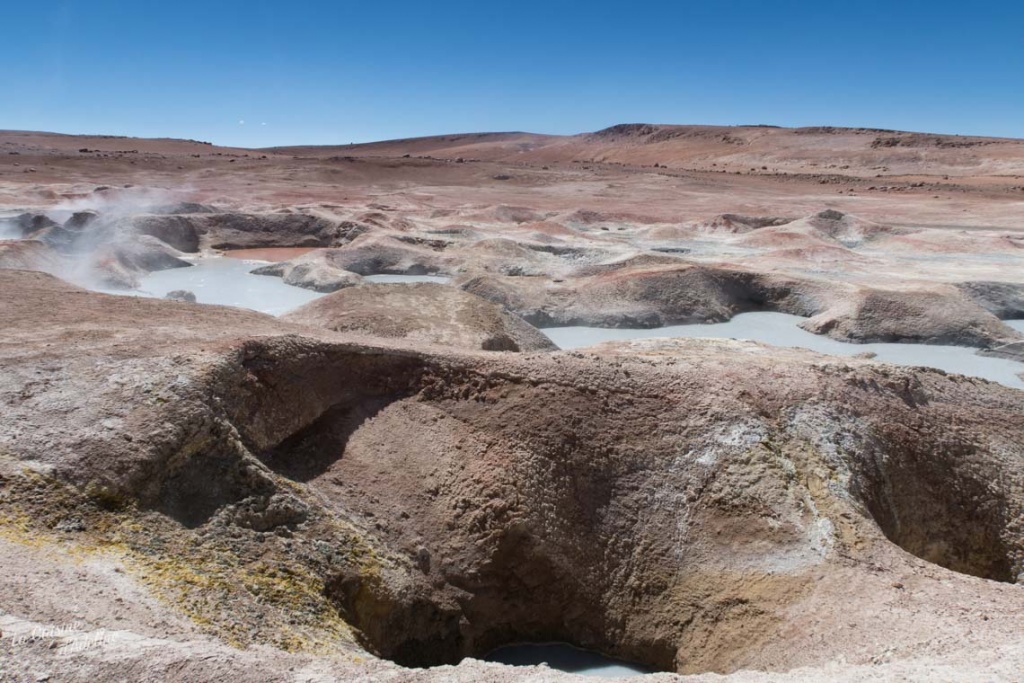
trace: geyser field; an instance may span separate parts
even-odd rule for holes
[[[642,124],[565,137],[510,133],[458,135],[336,147],[229,149],[198,142],[0,132],[0,680],[568,681],[585,666],[646,681],[1015,680],[1024,668],[1024,204],[1024,141],[833,128],[655,126]],[[520,651],[500,647],[561,642],[588,651],[538,650],[553,666],[521,665]],[[590,661],[597,653],[631,665]]]

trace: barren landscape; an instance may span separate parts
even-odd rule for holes
[[[182,140],[0,131],[0,679],[16,681],[562,681],[573,673],[480,661],[504,644],[563,642],[642,666],[648,681],[1019,681],[1024,667],[1024,390],[1024,141],[869,129],[624,125],[573,136],[479,133],[339,146],[240,149]],[[780,313],[801,318],[791,332],[842,343],[835,354],[763,342],[757,325]],[[669,338],[658,330],[728,322],[738,338]],[[632,339],[558,349],[591,330],[628,330]],[[882,362],[892,344],[906,350],[900,365]]]

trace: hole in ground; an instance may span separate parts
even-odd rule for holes
[[[441,591],[416,583],[401,586],[371,574],[343,574],[328,583],[325,590],[349,623],[359,629],[364,647],[403,666],[421,668],[457,663],[466,657],[488,659],[488,653],[502,653],[510,643],[575,643],[592,657],[606,657],[595,652],[605,652],[642,663],[645,671],[674,671],[676,648],[670,639],[663,642],[620,639],[598,597],[591,595],[575,576],[580,569],[540,539],[523,530],[509,530],[487,563],[470,575],[447,574],[448,588]],[[566,652],[544,653],[567,660]]]
[[[324,474],[336,460],[342,456],[349,438],[361,425],[394,400],[391,396],[380,398],[367,398],[342,402],[333,406],[308,426],[289,437],[280,444],[260,454],[260,459],[270,468],[293,481],[308,482]]]
[[[652,670],[637,664],[611,658],[596,652],[582,649],[566,643],[520,643],[501,647],[484,656],[482,660],[516,666],[532,666],[544,664],[553,669],[565,672],[597,677],[616,678],[652,673]]]
[[[969,444],[947,443],[930,447],[920,444],[899,452],[893,452],[873,469],[862,473],[861,498],[886,538],[914,556],[953,571],[999,582],[1016,583],[1022,568],[1014,565],[1012,547],[1006,536],[1010,513],[1000,485],[984,475],[987,470],[976,462],[977,456]]]

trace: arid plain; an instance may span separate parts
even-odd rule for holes
[[[642,328],[721,322],[752,311],[799,315],[806,331],[842,342],[956,346],[1024,366],[1024,158],[1024,141],[862,129],[628,125],[576,136],[484,133],[326,147],[233,149],[191,141],[0,132],[0,627],[1,677],[12,680],[559,681],[573,677],[548,668],[508,667],[476,659],[505,643],[563,641],[656,669],[653,681],[1017,680],[1024,667],[1024,391],[969,375],[729,339],[641,339],[559,351],[542,330],[559,327]],[[180,291],[171,300],[128,296],[152,274],[231,254],[259,261],[261,275],[322,296],[279,316],[203,303]],[[379,284],[379,275],[436,276],[447,283]]]

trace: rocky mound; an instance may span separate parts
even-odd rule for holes
[[[274,247],[338,247],[369,231],[369,226],[355,221],[339,220],[330,216],[291,211],[273,213],[229,212],[213,212],[211,208],[199,205],[185,204],[176,206],[146,208],[144,212],[120,217],[123,231],[152,236],[183,252],[197,252],[201,247],[222,250]]]
[[[420,243],[404,241],[393,236],[369,234],[356,239],[352,243],[340,248],[322,249],[300,258],[299,263],[318,263],[330,268],[360,275],[389,274],[402,274],[419,275],[446,272],[459,261],[445,254],[445,241]]]
[[[180,253],[155,237],[145,236],[122,239],[112,243],[102,244],[90,254],[84,263],[88,276],[97,279],[102,286],[120,289],[132,289],[138,287],[140,275],[161,270],[190,267],[192,264],[179,258]]]
[[[818,231],[812,226],[797,221],[777,227],[768,227],[744,234],[736,240],[736,243],[748,247],[767,249],[813,249],[825,247],[841,248],[836,241]]]
[[[836,660],[894,676],[913,667],[1024,663],[1019,633],[1024,565],[1024,392],[966,378],[743,343],[652,341],[579,353],[534,354],[430,353],[348,343],[344,337],[233,309],[92,294],[36,273],[2,271],[0,381],[6,416],[0,424],[0,479],[6,565],[61,547],[73,548],[82,569],[39,572],[18,591],[0,591],[4,629],[51,623],[73,612],[78,591],[56,606],[42,598],[83,575],[118,575],[119,591],[153,611],[91,611],[84,633],[112,635],[63,654],[44,641],[22,648],[3,640],[5,666],[37,675],[40,666],[76,682],[114,676],[128,664],[141,681],[165,677],[169,662],[185,673],[275,672],[287,666],[337,679],[508,680],[513,671],[464,662],[453,669],[404,671],[365,652],[415,666],[453,663],[511,641],[564,640],[676,672],[815,669],[794,674],[823,679]],[[207,636],[251,647],[228,658]]]
[[[959,290],[973,301],[1001,319],[1015,319],[1024,318],[1024,284],[1008,282],[978,281],[963,282],[956,285]]]
[[[67,269],[68,265],[65,260],[45,243],[37,240],[22,240],[0,240],[0,269],[12,269],[35,270],[52,273],[57,273]]]
[[[229,249],[274,246],[337,246],[346,244],[368,230],[364,225],[311,214],[292,212],[268,214],[234,213],[216,213],[204,205],[185,203],[176,205],[150,207],[147,213],[132,213],[124,209],[110,213],[83,211],[75,213],[61,225],[43,215],[27,213],[3,220],[2,229],[19,238],[33,241],[73,260],[59,268],[40,261],[42,248],[34,247],[35,258],[15,257],[13,248],[6,248],[8,262],[57,274],[78,281],[109,287],[129,289],[137,287],[139,276],[152,271],[190,265],[177,257],[183,252],[198,252],[202,248]],[[319,291],[333,291],[359,282],[358,276],[336,265],[327,250],[264,268],[259,273],[280,276],[288,283]],[[375,267],[385,271],[392,264],[375,266],[381,259],[387,260],[387,248],[380,254],[371,246],[369,256],[357,249],[340,260],[354,261],[354,268],[376,272]],[[27,254],[33,247],[21,246],[17,252]],[[413,263],[407,268],[414,271],[420,267]],[[370,261],[369,265],[357,263],[362,259]]]
[[[1013,288],[973,287],[974,298],[949,285],[932,285],[926,289],[893,290],[827,281],[816,277],[769,274],[753,270],[698,265],[681,258],[640,256],[617,263],[577,268],[572,277],[552,279],[545,277],[502,277],[495,275],[469,275],[460,281],[463,288],[516,313],[536,327],[582,326],[650,328],[678,324],[720,322],[747,311],[774,311],[811,318],[802,326],[809,331],[847,342],[899,342],[955,345],[987,348],[1020,338],[1020,334],[983,307],[979,297],[998,307],[1015,301]],[[845,248],[823,246],[813,253],[822,261],[841,259]]]
[[[810,216],[796,220],[767,223],[759,226],[754,230],[748,230],[737,240],[738,244],[755,247],[797,247],[810,248],[822,246],[857,248],[880,238],[909,234],[911,231],[875,223],[833,210],[826,210]]]
[[[139,234],[130,229],[119,219],[106,219],[93,212],[77,212],[62,225],[36,216],[27,223],[37,227],[20,239],[0,242],[0,268],[13,268],[43,271],[70,280],[104,288],[131,289],[138,286],[139,276],[150,272],[172,268],[189,267],[189,263],[180,259],[181,253],[163,241],[147,234]]]
[[[495,207],[490,211],[490,215],[495,221],[503,223],[535,223],[543,220],[544,216],[527,207],[500,205]]]
[[[192,253],[199,251],[200,245],[200,233],[191,217],[180,215],[147,215],[131,217],[130,221],[132,230],[141,235],[153,236],[181,252]]]
[[[857,247],[883,237],[911,234],[912,230],[880,224],[834,210],[825,210],[800,221],[812,227],[821,234],[837,241],[847,247]]]
[[[12,216],[0,218],[0,239],[22,239],[47,228],[59,225],[44,214],[27,212]]]
[[[205,241],[212,249],[242,249],[268,247],[336,247],[346,243],[367,231],[367,227],[353,221],[339,221],[315,215],[289,212],[260,214],[232,213],[192,216],[191,220],[201,234],[205,235]]]
[[[437,239],[396,234],[372,233],[357,238],[342,247],[318,250],[291,260],[256,269],[257,274],[281,276],[289,283],[319,291],[333,291],[354,283],[353,274],[363,276],[381,274],[408,275],[445,274],[467,270],[491,272],[511,276],[532,276],[554,273],[566,273],[579,266],[606,260],[615,251],[587,246],[578,246],[550,238],[544,241],[515,239],[504,237],[485,237],[471,240]]]
[[[1019,333],[1001,322],[998,318],[952,287],[944,287],[929,291],[904,291],[866,290],[837,302],[827,310],[815,316],[802,325],[808,331],[829,336],[843,341],[864,342],[902,342],[969,346],[983,348],[1020,338]]]
[[[718,234],[722,233],[731,234],[742,234],[768,227],[779,226],[792,222],[793,218],[788,218],[769,216],[749,216],[734,214],[721,214],[705,221],[701,221],[693,225],[694,229],[698,232],[703,233]]]
[[[651,328],[675,324],[725,321],[737,313],[756,310],[773,310],[807,316],[828,308],[840,287],[819,280],[769,275],[737,269],[723,269],[693,264],[671,256],[644,257],[618,264],[582,267],[576,271],[576,276],[558,280],[542,277],[503,277],[480,275],[467,277],[461,285],[464,289],[497,303],[538,327],[583,326]],[[666,265],[655,265],[662,260]]]
[[[362,283],[362,278],[356,274],[334,265],[331,255],[323,250],[317,250],[290,260],[259,267],[251,271],[252,274],[281,277],[287,284],[321,292],[332,292]]]
[[[548,338],[520,318],[481,298],[453,287],[431,283],[410,284],[373,284],[347,289],[311,302],[284,316],[287,321],[331,330],[385,338],[406,340],[461,349],[496,351],[549,351],[557,348]]]

